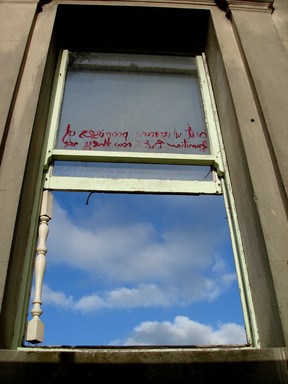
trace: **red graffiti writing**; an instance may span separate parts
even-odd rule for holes
[[[89,150],[114,149],[131,149],[135,148],[154,151],[163,151],[171,149],[178,150],[191,150],[192,153],[202,152],[203,153],[209,151],[208,135],[206,131],[202,131],[193,129],[191,124],[187,124],[186,129],[178,130],[176,128],[169,130],[154,130],[130,131],[126,130],[122,131],[99,129],[94,130],[90,129],[74,130],[71,129],[71,124],[69,123],[61,140],[62,144],[64,148],[68,147],[78,149]]]
[[[124,138],[125,141],[127,141],[128,136],[128,132],[124,132],[106,131],[102,130],[92,131],[94,130],[82,130],[80,134],[79,133],[79,138]]]
[[[73,142],[71,139],[71,137],[74,137],[76,133],[76,132],[70,129],[70,124],[68,124],[66,130],[66,131],[63,137],[62,138],[62,142],[64,145],[64,147],[74,147],[78,145],[78,142]]]

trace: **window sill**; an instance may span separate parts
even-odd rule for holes
[[[198,383],[210,383],[218,378],[224,383],[246,383],[260,384],[269,383],[274,384],[287,382],[287,372],[288,348],[273,348],[259,349],[244,347],[227,347],[213,348],[150,348],[105,348],[101,347],[88,349],[60,348],[21,348],[21,350],[0,350],[0,378],[2,383],[14,382],[13,384],[26,382],[30,384],[39,382],[39,378],[45,378],[45,383],[54,382],[59,382],[63,379],[84,380],[105,380],[114,379],[116,374],[117,381],[144,383],[185,383],[189,382]]]

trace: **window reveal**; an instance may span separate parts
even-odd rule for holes
[[[219,133],[215,124],[202,58],[162,56],[72,53],[65,51],[63,53],[52,116],[45,167],[47,171],[44,186],[47,196],[47,191],[69,191],[143,193],[204,195],[209,194],[221,195],[223,183],[223,161],[220,148]],[[83,172],[83,164],[87,170],[94,163],[101,167],[105,162],[108,166],[106,173],[99,177],[98,173]],[[41,290],[38,286],[34,300],[33,316],[39,320],[41,300]],[[43,342],[43,332],[42,327],[37,335],[27,337],[28,342]],[[125,172],[112,177],[108,174],[114,166],[117,175],[117,164],[124,166]],[[153,166],[145,170],[145,178],[138,175],[137,164]],[[185,178],[177,177],[177,167],[188,167]],[[59,172],[62,163],[68,165],[69,171]],[[195,169],[203,168],[201,179],[196,176]],[[166,173],[165,179],[159,177],[162,165]],[[246,299],[242,297],[244,304],[244,318],[247,314]],[[251,336],[248,326],[247,336],[249,341]],[[31,325],[32,334],[38,332]],[[159,171],[151,170],[155,166],[159,167]],[[42,286],[43,282],[38,279],[38,285]],[[38,275],[44,275],[43,269]],[[192,170],[189,177],[189,166]],[[132,176],[127,176],[131,170]]]

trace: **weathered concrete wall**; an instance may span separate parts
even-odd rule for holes
[[[286,240],[288,236],[287,229],[287,197],[288,155],[287,150],[288,136],[287,121],[288,91],[288,67],[287,54],[278,31],[283,31],[283,35],[287,33],[287,27],[276,29],[271,14],[263,12],[249,12],[235,9],[231,14],[231,22],[238,45],[246,75],[251,91],[243,89],[243,80],[239,79],[238,92],[242,87],[243,91],[241,100],[235,105],[236,113],[242,113],[242,120],[239,126],[242,132],[242,137],[253,188],[253,197],[257,210],[268,256],[273,282],[270,286],[270,292],[275,289],[277,302],[283,328],[286,346],[288,341],[288,326],[287,317],[288,303],[285,293],[288,289],[287,247]],[[247,252],[247,259],[249,255],[253,263],[248,261],[251,270],[256,267],[256,272],[251,279],[251,284],[261,279],[264,283],[267,278],[267,269],[264,275],[259,275],[259,263],[253,262],[256,256],[251,247]],[[263,293],[256,298],[255,303],[259,300],[263,306]],[[265,311],[262,317],[261,310],[258,317],[262,322]],[[277,14],[277,3],[275,6],[274,14]],[[242,229],[244,232],[246,224],[242,224]],[[274,305],[270,302],[270,308]]]
[[[15,99],[17,95],[17,90],[16,86],[18,77],[20,79],[23,59],[25,50],[29,42],[29,36],[33,23],[37,5],[35,1],[28,3],[0,2],[0,50],[1,54],[0,59],[0,71],[1,75],[0,80],[0,87],[1,91],[0,98],[0,143],[1,143],[5,134],[5,127],[7,123],[10,108],[13,108],[13,94]]]
[[[271,15],[274,25],[279,35],[279,36],[287,55],[288,53],[288,4],[286,0],[275,0],[274,3],[275,12]]]
[[[1,246],[0,265],[0,280],[1,284],[0,299],[1,305],[5,292],[7,296],[1,308],[0,314],[2,335],[0,344],[5,347],[11,343],[11,335],[13,335],[13,324],[15,320],[9,319],[10,314],[14,313],[19,304],[20,286],[21,276],[23,272],[25,251],[27,244],[30,217],[32,210],[32,204],[35,194],[35,171],[38,176],[39,168],[34,166],[39,163],[39,158],[42,144],[36,148],[31,149],[32,141],[32,135],[41,88],[43,89],[43,75],[50,44],[55,15],[54,7],[50,7],[51,11],[43,12],[35,14],[36,3],[28,6],[30,12],[23,32],[33,29],[25,55],[23,49],[21,58],[21,52],[15,51],[15,58],[19,65],[10,75],[14,57],[10,57],[11,65],[7,61],[2,73],[7,73],[7,77],[11,76],[11,83],[14,87],[8,95],[14,94],[15,82],[18,80],[14,97],[10,102],[9,118],[7,118],[5,140],[3,138],[3,153],[1,161],[0,182],[0,209],[3,221],[0,227],[0,242]],[[22,21],[24,11],[28,8],[24,3],[24,9],[22,14],[22,4],[17,3],[6,17],[11,21],[7,24],[10,29],[12,24],[16,30],[18,25],[21,32],[22,29]],[[23,183],[25,176],[28,181],[34,182],[34,190],[30,190],[30,195],[23,196]],[[33,155],[34,167],[27,170],[27,163],[30,148]],[[12,39],[11,46],[7,40],[7,52],[9,45],[13,53],[15,43]],[[23,200],[22,211],[18,208],[21,199]],[[1,97],[6,101],[6,94],[1,91]],[[47,118],[47,113],[42,118],[44,125]],[[38,137],[43,143],[43,133]],[[15,276],[18,276],[18,280],[15,285]],[[25,36],[24,43],[27,39],[27,32]],[[36,23],[32,22],[34,16]]]
[[[238,39],[240,48],[245,56],[245,60],[251,81],[251,87],[254,88],[254,96],[259,104],[259,112],[263,128],[266,132],[267,136],[267,142],[271,141],[273,153],[280,171],[279,181],[282,180],[283,186],[288,196],[288,170],[286,165],[288,162],[287,141],[288,143],[287,115],[282,112],[287,109],[288,101],[288,70],[287,53],[283,48],[283,44],[275,27],[270,13],[257,12],[233,11],[232,21],[236,35]]]
[[[270,154],[254,95],[243,59],[243,55],[233,31],[233,24],[227,20],[220,21],[221,15],[218,10],[214,10],[207,45],[207,58],[217,106],[236,204],[252,291],[252,295],[259,332],[260,342],[263,346],[270,346],[283,345],[283,339],[278,312],[278,302],[275,297],[274,286],[270,272],[270,257],[285,257],[285,252],[277,247],[285,247],[285,239],[288,235],[287,228],[286,216],[279,190],[279,186],[275,174],[273,161]],[[283,292],[288,288],[284,281]],[[281,305],[285,306],[287,302],[283,300]],[[267,250],[272,241],[273,245]]]
[[[0,96],[0,156],[2,164],[4,154],[6,141],[8,133],[14,105],[16,101],[23,68],[24,55],[29,39],[29,34],[31,30],[36,10],[36,2],[26,3],[0,2],[0,87],[1,91]],[[11,195],[15,192],[8,188],[8,180],[4,180],[3,184],[0,187],[0,200],[3,205],[1,208],[1,213],[6,219],[7,226],[0,225],[1,260],[0,258],[0,306],[2,302],[6,278],[7,268],[9,261],[9,256],[15,221],[9,226],[10,217],[16,214],[18,204],[11,203]],[[15,151],[13,148],[13,155],[15,160]],[[14,174],[15,180],[18,176]]]
[[[76,378],[90,382],[108,378],[128,381],[164,383],[181,382],[208,383],[212,380],[220,382],[263,383],[288,383],[287,353],[288,333],[288,261],[287,242],[288,234],[287,211],[288,171],[287,151],[288,135],[287,117],[288,97],[288,5],[286,0],[275,0],[273,14],[269,10],[257,9],[257,1],[253,10],[241,7],[242,2],[227,1],[226,5],[231,7],[228,19],[212,0],[205,3],[189,1],[177,2],[130,1],[94,2],[98,4],[149,5],[203,9],[210,11],[210,21],[205,50],[209,66],[228,162],[243,242],[259,339],[260,348],[180,349],[110,349],[54,351],[48,350],[15,350],[19,343],[19,335],[23,334],[23,319],[19,314],[29,288],[28,270],[32,271],[31,260],[25,260],[25,250],[29,241],[29,231],[34,199],[39,200],[39,187],[41,155],[57,53],[58,35],[53,29],[58,2],[53,1],[43,7],[43,11],[39,13],[35,1],[0,1],[0,140],[1,144],[0,195],[0,346],[0,383],[60,382]]]

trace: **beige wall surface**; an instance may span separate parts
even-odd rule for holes
[[[21,76],[23,59],[29,39],[29,34],[31,30],[36,10],[36,3],[32,2],[28,3],[0,2],[0,159],[2,164],[4,154],[6,141],[9,130],[9,125],[13,111],[13,107],[16,100],[20,80]],[[5,285],[7,268],[9,261],[10,248],[13,234],[13,228],[8,229],[2,222],[0,226],[1,249],[0,266],[0,302],[1,304]],[[1,210],[3,217],[8,218],[17,209],[17,205],[13,207],[10,202],[11,195],[14,191],[7,191],[5,182],[0,188],[1,203],[4,205]]]
[[[217,376],[221,383],[288,383],[287,355],[288,337],[288,224],[287,220],[288,204],[288,5],[287,0],[275,0],[271,11],[269,1],[215,1],[210,0],[180,1],[56,1],[40,6],[34,1],[11,1],[0,1],[0,213],[0,349],[0,383],[37,382],[44,371],[46,382],[60,382],[73,377],[99,379],[116,372],[127,381],[165,383],[184,382],[207,383]],[[176,349],[170,351],[116,350],[54,351],[17,349],[15,340],[19,340],[19,308],[24,301],[28,268],[25,257],[35,196],[40,196],[39,184],[41,155],[58,46],[61,27],[56,31],[54,27],[58,4],[92,4],[127,5],[205,9],[210,12],[210,18],[205,51],[209,67],[232,183],[250,283],[259,339],[258,348],[210,350]]]
[[[4,99],[4,105],[8,110],[6,98],[9,99],[9,95],[14,94],[12,101],[10,99],[9,115],[5,123],[6,131],[2,145],[0,177],[0,209],[2,217],[0,228],[0,242],[1,246],[0,263],[0,282],[1,286],[0,297],[1,305],[5,290],[9,298],[1,307],[1,319],[5,318],[5,324],[12,324],[7,307],[17,307],[17,297],[20,293],[19,280],[16,286],[14,275],[19,273],[24,264],[25,248],[27,244],[27,228],[21,227],[20,222],[23,220],[25,226],[29,225],[31,210],[29,215],[24,216],[25,209],[30,208],[31,201],[35,194],[35,187],[25,197],[23,193],[23,181],[25,177],[33,181],[33,174],[39,172],[39,161],[35,156],[33,166],[26,170],[29,154],[29,149],[32,144],[32,134],[41,87],[43,88],[43,74],[46,63],[54,20],[55,12],[37,12],[37,23],[32,21],[35,14],[35,4],[25,4],[22,14],[22,4],[13,4],[14,13],[8,6],[10,13],[6,14],[10,21],[2,23],[15,30],[19,26],[18,33],[20,37],[23,23],[25,27],[24,31],[33,30],[25,53],[16,50],[13,38],[11,44],[6,43],[14,54],[10,55],[11,65],[8,61],[4,67],[6,50],[1,57],[3,61],[3,79],[11,77],[11,87],[10,92],[5,93],[5,87],[0,97]],[[22,18],[27,8],[32,12],[27,15],[28,22],[22,23]],[[12,73],[10,68],[14,68],[13,58],[18,59],[18,74],[16,68]],[[23,198],[22,213],[18,205]],[[16,32],[11,32],[10,37],[17,36]],[[22,243],[21,252],[16,248]],[[16,92],[14,92],[16,79],[17,81]],[[46,118],[42,116],[42,120],[45,124]],[[7,40],[10,34],[6,31]],[[12,328],[8,331],[11,335]],[[17,233],[17,225],[20,226]],[[10,264],[11,270],[7,270]],[[3,332],[6,327],[2,326]],[[38,147],[38,152],[42,149]],[[36,152],[31,149],[31,153]]]
[[[284,111],[287,109],[288,101],[288,70],[287,53],[279,36],[278,31],[275,27],[271,15],[267,13],[248,13],[244,11],[234,11],[232,17],[239,43],[247,61],[247,67],[251,76],[251,82],[259,101],[261,107],[262,123],[264,125],[272,145],[275,158],[280,171],[283,186],[288,197],[288,170],[286,165],[288,162],[287,141],[288,142],[287,117]],[[275,9],[274,13],[278,13]]]
[[[279,37],[287,54],[288,54],[288,2],[285,0],[275,0],[273,5],[275,10],[271,16],[271,17],[279,35]]]
[[[36,3],[34,2],[28,3],[0,2],[0,87],[1,91],[0,96],[0,144],[2,140],[12,100],[13,94],[17,92],[16,87],[17,80],[21,73],[21,65],[26,47],[28,43],[29,36],[36,10]]]

